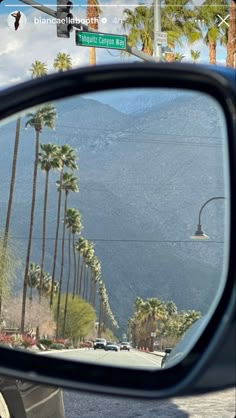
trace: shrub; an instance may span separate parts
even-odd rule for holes
[[[53,343],[63,344],[64,345],[66,341],[65,339],[55,339],[54,338]]]
[[[26,348],[30,347],[36,344],[36,343],[35,339],[27,336],[22,336],[22,346]]]
[[[49,347],[52,349],[60,350],[65,348],[65,345],[60,343],[54,343]]]
[[[52,343],[53,345],[53,341],[49,339],[40,339],[39,342],[39,344],[41,344],[46,347],[48,348],[51,347]]]
[[[9,345],[11,345],[13,341],[13,337],[9,335],[0,334],[0,344]]]

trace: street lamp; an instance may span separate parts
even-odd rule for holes
[[[210,201],[220,199],[225,199],[225,197],[220,196],[218,197],[214,197],[206,201],[201,207],[199,213],[199,217],[198,222],[197,229],[194,235],[191,236],[192,239],[197,240],[205,240],[209,239],[209,236],[205,234],[202,228],[201,221],[201,214],[203,209]]]

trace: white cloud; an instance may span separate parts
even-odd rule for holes
[[[29,69],[34,61],[38,60],[47,64],[49,72],[53,72],[53,60],[59,52],[64,52],[70,54],[72,58],[73,67],[88,65],[89,59],[89,53],[88,48],[75,46],[75,32],[71,33],[70,39],[57,38],[56,33],[56,24],[36,24],[37,19],[41,18],[41,22],[45,18],[49,19],[49,16],[37,10],[31,10],[27,13],[24,8],[24,13],[27,14],[27,23],[23,31],[14,31],[9,28],[7,24],[7,20],[8,14],[0,15],[0,37],[1,41],[0,52],[1,61],[0,68],[0,87],[12,84],[15,80],[22,81],[30,77]],[[106,24],[101,24],[99,28],[101,32],[116,33],[120,33],[122,27],[112,21],[113,16],[122,16],[122,8],[106,8],[103,14],[108,20]],[[97,64],[112,62],[119,60],[120,55],[118,51],[111,51],[110,53],[104,49],[97,49]],[[85,11],[80,8],[73,12],[74,17],[81,18],[85,18]]]

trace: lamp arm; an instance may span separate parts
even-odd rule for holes
[[[199,213],[199,219],[198,224],[201,225],[201,214],[203,209],[210,201],[220,199],[227,199],[224,197],[220,196],[218,197],[214,197],[207,200],[201,207]]]

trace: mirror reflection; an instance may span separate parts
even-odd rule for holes
[[[184,90],[162,89],[128,89],[108,91],[75,97],[51,103],[26,111],[0,126],[0,226],[1,230],[0,295],[0,343],[11,348],[30,350],[38,355],[54,355],[71,359],[120,366],[150,368],[166,367],[176,345],[180,343],[182,353],[185,339],[193,342],[198,332],[189,332],[191,326],[206,317],[224,283],[227,260],[228,206],[229,200],[226,156],[226,124],[223,111],[214,99],[202,93]]]

